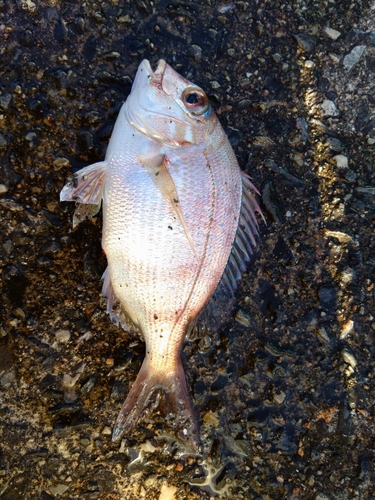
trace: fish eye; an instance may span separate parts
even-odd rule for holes
[[[208,99],[205,93],[199,88],[195,88],[189,87],[184,90],[182,96],[182,100],[184,104],[188,111],[189,111],[194,115],[203,115],[210,109]]]

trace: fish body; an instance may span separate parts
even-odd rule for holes
[[[108,259],[108,266],[104,274],[103,292],[111,318],[126,329],[129,321],[138,328],[146,344],[146,354],[140,371],[120,412],[114,429],[113,440],[133,427],[147,411],[159,408],[168,416],[176,417],[181,437],[197,446],[199,442],[198,426],[187,387],[180,355],[187,331],[222,282],[231,293],[255,244],[257,229],[255,211],[260,211],[251,191],[253,187],[247,176],[241,172],[230,144],[203,90],[181,76],[161,59],[155,72],[145,59],[139,67],[129,96],[121,109],[112,134],[104,161],[85,168],[73,175],[61,192],[61,200],[78,202],[74,223],[96,212],[103,203],[103,228],[102,245]]]

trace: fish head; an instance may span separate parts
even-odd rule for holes
[[[199,87],[183,77],[163,60],[160,59],[154,72],[148,60],[143,60],[139,66],[130,94],[124,106],[125,119],[139,131],[152,139],[172,147],[177,147],[203,144],[206,136],[214,127],[216,118],[212,110],[205,92]]]

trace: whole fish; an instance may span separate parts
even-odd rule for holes
[[[107,299],[107,308],[113,320],[127,329],[131,323],[139,330],[146,344],[146,354],[140,371],[122,407],[113,431],[114,440],[133,427],[148,412],[159,408],[167,418],[176,418],[175,425],[181,438],[197,447],[199,443],[198,425],[187,386],[180,355],[186,334],[214,294],[216,299],[231,296],[256,243],[258,228],[255,212],[260,210],[253,193],[255,189],[246,174],[241,172],[230,144],[203,90],[180,75],[161,59],[154,71],[146,59],[140,64],[129,96],[120,111],[109,144],[104,161],[84,168],[70,178],[61,193],[61,200],[78,202],[72,225],[95,214],[103,204],[103,227],[102,246],[109,262],[104,274],[103,294]]]

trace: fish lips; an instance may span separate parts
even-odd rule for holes
[[[187,86],[194,86],[191,82],[183,77],[178,73],[162,59],[159,60],[155,71],[153,71],[150,62],[144,58],[140,65],[133,85],[139,84],[138,79],[147,80],[149,85],[152,85],[163,91],[166,95],[174,97],[175,96],[181,96]]]
[[[139,65],[133,85],[133,87],[153,85],[163,91],[163,80],[166,69],[168,66],[166,62],[162,59],[158,61],[157,66],[155,73],[152,69],[150,62],[145,58]]]

